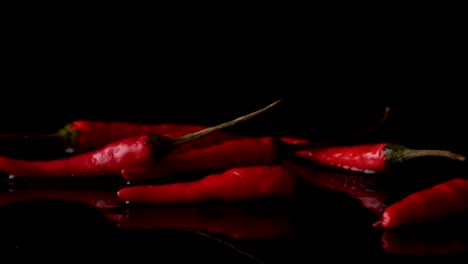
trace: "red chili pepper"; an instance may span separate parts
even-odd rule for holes
[[[410,149],[404,146],[397,144],[379,143],[377,144],[367,144],[351,146],[337,146],[318,148],[313,148],[296,151],[295,155],[302,158],[310,160],[323,165],[343,170],[357,172],[362,172],[368,174],[388,172],[391,166],[405,161],[411,159],[426,156],[436,156],[448,158],[464,162],[466,158],[462,155],[444,150],[424,150]]]
[[[411,194],[396,202],[387,207],[383,213],[381,221],[375,224],[379,224],[384,228],[394,228],[439,220],[468,212],[468,179],[462,178],[455,178],[444,182],[440,183],[430,188],[421,190]]]
[[[118,196],[123,200],[132,203],[155,204],[173,204],[196,203],[216,201],[231,202],[273,198],[283,198],[290,197],[294,192],[297,179],[285,168],[279,165],[263,166],[254,166],[234,168],[218,174],[212,174],[194,181],[172,183],[156,185],[149,185],[131,186],[125,187],[118,191]]]
[[[138,168],[123,168],[122,175],[127,181],[134,182],[138,182],[152,180],[185,173],[199,173],[228,170],[232,168],[259,165],[270,165],[277,161],[279,155],[277,147],[278,144],[274,137],[250,137],[230,140],[201,149],[196,149],[187,151],[180,153],[171,154],[150,166]]]
[[[222,124],[179,137],[170,137],[157,134],[150,134],[137,137],[127,138],[109,144],[98,150],[73,156],[67,158],[50,160],[23,160],[6,157],[0,157],[0,170],[12,176],[19,177],[34,177],[38,178],[51,177],[90,177],[116,175],[120,175],[123,168],[134,168],[147,166],[162,158],[176,148],[182,145],[219,130],[247,120],[276,106],[280,102],[279,100],[264,108]]]
[[[184,124],[169,123],[163,124],[139,124],[127,122],[114,122],[80,121],[75,121],[69,125],[68,133],[70,136],[70,147],[75,150],[74,153],[81,153],[98,149],[110,143],[126,138],[149,134],[159,134],[174,137],[178,137],[208,128],[207,126]],[[202,141],[209,141],[215,143],[221,140],[228,139],[234,136],[221,131],[217,131],[206,136]],[[191,147],[197,147],[198,143],[192,142]],[[199,145],[204,146],[204,144]]]
[[[96,150],[101,148],[108,144],[122,139],[149,134],[157,134],[171,136],[180,136],[208,128],[207,126],[187,124],[168,123],[160,124],[147,124],[127,122],[117,122],[119,121],[110,122],[91,120],[76,120],[66,125],[61,129],[53,133],[44,135],[36,134],[22,135],[4,134],[0,135],[1,142],[14,142],[14,144],[22,143],[26,143],[32,146],[36,146],[32,143],[42,143],[42,145],[56,146],[64,149],[66,153],[70,153],[77,154]],[[208,136],[212,141],[217,142],[222,139],[226,138],[228,139],[235,136],[221,131],[217,131]]]
[[[290,206],[279,203],[272,204],[250,205],[245,205],[233,206],[225,204],[216,204],[189,206],[132,206],[125,210],[123,214],[106,214],[106,216],[117,223],[120,228],[141,229],[150,229],[163,228],[183,230],[188,229],[199,230],[210,233],[223,235],[235,239],[262,239],[280,237],[289,234],[292,230],[292,211]]]
[[[294,163],[291,161],[283,161],[281,164],[311,185],[327,189],[343,192],[359,200],[364,207],[369,209],[380,216],[386,206],[386,202],[389,192],[383,188],[382,179],[380,175],[372,175],[346,174],[342,172],[335,172],[327,170],[322,170],[304,165]]]

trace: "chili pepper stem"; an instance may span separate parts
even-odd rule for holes
[[[419,157],[424,156],[435,156],[446,157],[452,159],[461,161],[465,161],[466,157],[462,155],[448,151],[442,150],[407,150],[404,156],[405,159],[410,159]]]
[[[276,106],[282,100],[278,100],[273,103],[261,109],[251,113],[226,122],[218,125],[206,128],[202,130],[198,131],[179,137],[172,138],[172,142],[171,144],[173,147],[179,145],[189,142],[218,130],[219,130],[235,125],[241,122],[245,121],[266,111]]]
[[[451,159],[461,161],[465,161],[466,159],[467,158],[463,155],[444,150],[420,149],[422,150],[416,149],[403,149],[400,154],[398,151],[392,151],[395,156],[399,161],[403,161],[415,158],[427,156],[445,157]]]

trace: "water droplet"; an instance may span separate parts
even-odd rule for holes
[[[75,152],[76,151],[72,148],[66,148],[65,151],[65,153],[71,154]]]
[[[131,201],[127,200],[126,199],[125,204],[130,204],[130,202]]]
[[[129,181],[127,181],[126,184],[129,185],[132,183]]]
[[[17,176],[10,174],[8,177],[8,179],[12,180],[13,179]]]

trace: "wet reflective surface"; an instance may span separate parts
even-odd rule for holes
[[[135,259],[153,257],[171,259],[175,261],[199,260],[204,262],[247,263],[260,263],[311,262],[322,256],[329,260],[345,258],[356,260],[391,259],[396,260],[468,257],[468,230],[466,226],[467,216],[463,215],[437,222],[394,230],[384,230],[373,226],[385,206],[416,190],[423,188],[443,179],[432,174],[433,183],[416,175],[402,188],[401,179],[409,176],[404,170],[397,174],[373,175],[348,174],[332,171],[301,161],[289,161],[283,164],[301,180],[296,195],[290,200],[271,200],[243,203],[209,203],[194,205],[143,206],[127,204],[117,199],[115,191],[128,184],[121,179],[109,180],[67,180],[39,181],[3,178],[1,182],[0,205],[1,248],[3,255],[14,256],[37,251],[59,251],[79,255],[93,252],[111,259],[123,254],[135,255]],[[432,175],[427,172],[424,177]]]

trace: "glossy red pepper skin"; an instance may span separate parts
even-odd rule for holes
[[[114,176],[119,175],[124,168],[128,169],[149,166],[157,160],[161,160],[171,153],[181,149],[185,145],[192,145],[197,140],[226,128],[245,121],[262,113],[276,106],[281,101],[279,100],[261,109],[223,123],[204,129],[178,137],[173,137],[156,134],[148,134],[137,137],[127,138],[109,144],[95,151],[84,153],[66,158],[50,160],[23,160],[6,157],[0,157],[0,170],[8,174],[12,177],[33,177],[37,178],[52,177],[79,177]]]
[[[154,163],[150,166],[138,168],[126,168],[122,170],[122,175],[125,180],[132,182],[139,182],[160,179],[187,173],[198,173],[220,171],[237,167],[241,167],[259,165],[272,165],[279,159],[278,144],[277,140],[273,137],[246,137],[244,138],[228,140],[221,143],[213,145],[200,149],[194,149],[188,150],[182,153],[173,153],[158,162]]]
[[[258,165],[265,165],[274,163],[279,156],[277,142],[274,137],[255,138],[249,137],[232,139],[216,144],[214,140],[223,140],[225,136],[208,138],[211,134],[196,141],[189,142],[174,149],[174,151],[161,159],[153,155],[153,145],[149,143],[150,135],[124,139],[110,144],[98,150],[79,154],[61,159],[47,160],[24,160],[0,156],[0,170],[12,177],[51,178],[62,177],[100,177],[122,175],[129,181],[137,181],[148,180],[181,173],[203,172],[227,169],[239,166]],[[208,145],[204,148],[200,148],[204,145]]]
[[[282,165],[299,177],[303,179],[308,183],[312,185],[320,188],[343,192],[359,200],[363,206],[380,216],[387,205],[387,198],[391,192],[384,188],[383,179],[381,175],[366,175],[350,173],[339,171],[320,169],[312,166],[308,166],[294,163],[288,160],[282,162]]]
[[[436,185],[429,188],[414,192],[388,206],[382,214],[381,227],[390,229],[431,222],[458,215],[468,212],[468,178],[463,178],[454,178]]]
[[[44,160],[54,158],[61,158],[92,151],[97,150],[113,142],[126,138],[139,136],[149,134],[155,134],[172,137],[180,137],[209,127],[200,125],[172,123],[150,124],[146,124],[126,122],[112,122],[85,120],[78,120],[68,124],[63,128],[51,134],[0,134],[0,155],[32,160],[36,159],[40,159]],[[190,145],[190,148],[199,148],[214,144],[241,136],[227,133],[223,131],[216,131],[197,140]],[[186,145],[178,147],[176,151],[182,151],[188,149]]]
[[[270,199],[289,198],[294,195],[297,179],[289,170],[280,165],[259,165],[257,166],[252,166],[233,168],[223,172],[209,175],[195,181],[158,184],[128,186],[120,189],[117,193],[121,200],[134,204],[189,204],[211,202],[237,202]]]
[[[82,153],[99,149],[112,142],[131,137],[135,137],[148,134],[157,134],[175,137],[180,136],[201,130],[207,128],[208,126],[188,124],[167,123],[157,124],[146,124],[126,122],[112,122],[81,120],[77,120],[66,125],[64,129],[60,130],[57,134],[62,136],[65,140],[69,152],[76,153]],[[216,131],[199,141],[216,143],[234,136],[222,131]],[[191,147],[204,146],[204,143],[196,143]]]
[[[153,151],[151,144],[148,145],[149,135],[146,135],[132,138],[128,138],[109,144],[98,150],[77,155],[61,159],[32,161],[28,160],[23,160],[0,156],[0,170],[8,174],[12,177],[54,178],[59,177],[90,177],[119,176],[123,168],[130,168],[144,166],[148,165],[154,162]]]
[[[369,144],[354,146],[342,146],[323,148],[304,150],[296,151],[296,156],[303,157],[324,165],[350,171],[364,172],[370,174],[378,172],[386,172],[387,170],[385,147],[389,144],[385,143],[378,144]]]
[[[375,144],[366,144],[350,146],[336,146],[317,148],[312,148],[295,151],[295,156],[310,160],[322,165],[342,170],[368,174],[388,172],[395,165],[409,159],[425,156],[436,156],[448,158],[464,162],[466,158],[462,155],[443,150],[428,150],[410,149],[404,146],[397,144],[381,143]]]
[[[99,144],[103,146],[123,137],[125,138],[147,134],[162,136],[176,132],[167,130],[167,125],[160,127],[156,126],[154,127],[129,123],[115,123],[107,124],[100,122],[93,125],[84,121],[78,121],[67,126],[56,134],[52,136],[68,138],[71,143],[71,149],[76,148],[80,151],[85,151],[86,148],[91,149],[99,148]],[[183,136],[170,138],[163,138],[158,142],[154,141],[155,136],[151,139],[153,147],[157,144],[162,148],[161,144],[180,145],[186,142],[218,132],[223,129],[245,121],[260,114],[265,112],[279,104],[282,100],[278,100],[262,108],[218,125],[204,128],[197,126],[191,128],[184,127],[187,129],[193,129],[196,131],[190,132],[185,132]],[[85,130],[94,130],[97,129],[101,130],[101,134],[91,133],[85,133]],[[170,147],[167,145],[165,150],[157,150],[163,154]],[[157,129],[164,129],[166,133],[162,133]],[[150,128],[156,131],[148,131]]]

